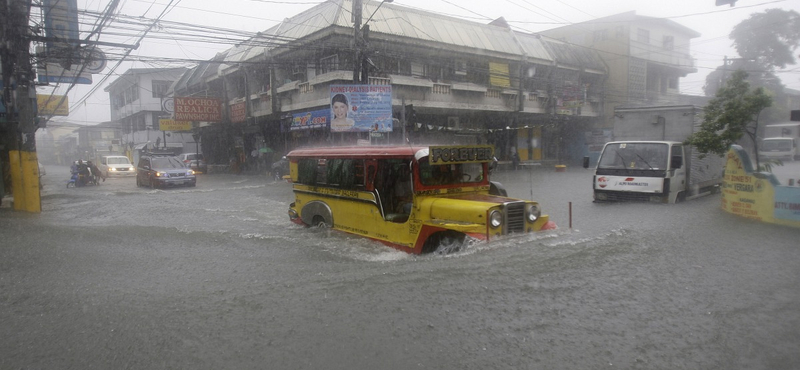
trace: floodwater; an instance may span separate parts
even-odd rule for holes
[[[0,219],[0,368],[163,369],[672,369],[800,369],[800,229],[758,223],[721,212],[718,194],[674,205],[640,203],[598,204],[591,202],[591,172],[577,168],[560,174],[545,168],[495,174],[513,197],[538,199],[560,229],[471,245],[467,250],[449,255],[412,256],[364,239],[293,225],[286,214],[292,195],[290,185],[258,176],[200,175],[197,187],[156,190],[136,187],[133,178],[110,179],[96,187],[66,189],[67,167],[47,166],[41,215],[12,212],[4,201]]]

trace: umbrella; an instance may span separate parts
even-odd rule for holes
[[[260,154],[261,153],[271,153],[274,151],[271,148],[267,147],[263,147],[259,149]]]

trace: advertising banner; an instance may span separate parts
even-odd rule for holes
[[[330,88],[331,108],[329,113],[330,117],[330,127],[332,132],[366,132],[370,131],[383,132],[393,132],[392,115],[392,85],[332,85]]]
[[[328,127],[328,122],[330,115],[330,111],[326,109],[308,112],[295,114],[292,115],[292,120],[290,128],[290,131],[324,128]]]
[[[192,128],[191,121],[177,121],[170,119],[159,119],[159,129],[162,131],[190,131]]]
[[[38,114],[44,116],[69,116],[69,107],[68,96],[63,95],[37,94],[37,100]]]
[[[222,122],[222,104],[219,99],[213,98],[187,97],[174,97],[174,108],[175,110],[174,117],[176,121],[193,121]]]

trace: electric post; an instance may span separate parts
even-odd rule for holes
[[[36,111],[36,102],[35,78],[31,63],[29,21],[31,3],[27,0],[8,0],[4,4],[0,17],[2,28],[0,55],[2,60],[3,104],[6,108],[5,120],[2,124],[5,129],[2,135],[4,148],[3,152],[7,151],[12,190],[14,198],[14,209],[31,212],[41,212],[41,201],[39,189],[38,162],[36,154],[35,132],[37,128],[35,123]]]
[[[354,25],[354,34],[353,45],[354,49],[353,64],[354,69],[353,72],[353,83],[358,85],[361,75],[361,55],[360,28],[362,20],[362,0],[354,0],[353,3],[352,14],[352,18]]]

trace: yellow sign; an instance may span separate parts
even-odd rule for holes
[[[38,115],[57,116],[69,116],[69,107],[68,96],[64,95],[37,94]]]
[[[162,131],[191,131],[192,127],[191,121],[177,121],[170,119],[159,119],[159,129]]]
[[[509,65],[501,63],[489,62],[490,80],[490,85],[494,86],[503,87],[511,87],[510,80]]]

